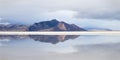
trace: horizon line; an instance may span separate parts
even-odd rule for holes
[[[0,35],[120,35],[120,31],[0,31]]]

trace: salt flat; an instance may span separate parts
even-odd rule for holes
[[[120,35],[120,31],[0,31],[0,35]]]

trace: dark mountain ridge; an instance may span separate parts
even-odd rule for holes
[[[85,29],[81,28],[74,24],[69,24],[62,21],[58,21],[55,19],[54,19],[50,21],[45,21],[37,23],[34,24],[29,27],[29,31],[87,31]]]
[[[25,25],[14,24],[13,26],[13,24],[3,25],[4,24],[0,25],[0,31],[87,31],[85,29],[81,28],[74,24],[69,24],[65,22],[56,20],[57,19],[54,19],[50,21],[44,21],[36,23],[34,23],[34,24],[29,26]]]
[[[13,24],[15,25],[11,24],[5,25],[1,24],[0,27],[0,31],[87,31],[85,29],[81,28],[74,24],[69,24],[62,21],[59,21],[55,19],[54,19],[50,21],[46,21],[35,23],[34,24],[29,26],[25,25],[23,25]],[[63,42],[70,39],[74,39],[80,36],[78,35],[2,35],[1,34],[0,39],[4,40],[2,39],[14,39],[18,40],[16,39],[20,40],[18,39],[30,38],[36,41],[44,42],[49,43],[55,44],[59,42]]]

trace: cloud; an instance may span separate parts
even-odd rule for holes
[[[88,30],[92,28],[93,29],[99,29],[97,30],[101,29],[105,29],[116,30],[120,30],[119,27],[118,29],[120,22],[119,20],[105,19],[76,19],[76,23],[74,23],[74,20],[73,23],[75,24],[84,28]]]
[[[0,24],[5,25],[11,24],[8,22],[4,22],[4,19],[2,18],[0,18]]]
[[[67,22],[71,20],[75,17],[76,14],[77,16],[77,11],[67,10],[57,10],[53,11],[43,11],[39,13],[31,14],[30,15],[30,16],[26,14],[24,14],[26,16],[20,16],[22,15],[21,13],[19,17],[18,15],[14,15],[11,17],[2,17],[5,19],[2,19],[2,21],[7,22],[18,24],[33,24],[34,22],[38,22],[48,20],[57,19],[61,21],[66,21]]]
[[[8,45],[4,43],[7,43],[11,41],[8,39],[3,39],[1,40],[0,38],[0,47],[5,46],[6,46]]]
[[[70,46],[64,47],[64,46],[57,48],[57,45],[56,47],[51,49],[49,48],[44,50],[44,51],[56,53],[62,54],[66,54],[78,52],[77,49],[73,48],[75,47]]]
[[[3,46],[0,42],[0,47]]]
[[[58,19],[59,20],[68,22],[69,21],[75,17],[76,14],[77,16],[77,11],[67,10],[55,10],[57,11],[52,11],[46,12],[42,15],[44,19],[45,17],[47,21],[47,19]],[[39,18],[39,17],[38,16],[38,18]]]
[[[35,16],[44,12],[47,13],[47,12],[50,13],[47,11],[53,11],[66,10],[77,11],[79,13],[77,17],[82,18],[88,18],[97,19],[95,18],[100,19],[120,19],[119,16],[120,16],[119,12],[120,14],[120,6],[119,8],[120,1],[118,0],[113,0],[115,1],[109,0],[56,0],[58,1],[54,0],[29,0],[31,1],[27,0],[0,0],[0,16],[6,18],[8,18],[12,20],[12,19],[14,20],[19,19],[24,20],[28,20],[26,19],[30,20]],[[41,16],[40,14],[39,16]]]
[[[70,40],[60,43],[59,43],[55,45],[50,45],[52,44],[48,45],[49,44],[44,45],[42,42],[41,45],[45,47],[41,49],[43,49],[43,51],[54,52],[55,53],[68,54],[77,53],[75,52],[80,53],[84,51],[84,50],[83,51],[79,52],[81,51],[77,49],[76,46],[80,46],[79,47],[81,50],[84,49],[84,45],[85,46],[87,46],[85,48],[89,48],[91,49],[92,52],[92,50],[91,46],[93,46],[94,48],[94,45],[97,50],[96,45],[101,45],[97,47],[99,47],[104,48],[100,46],[107,46],[107,48],[109,44],[111,46],[112,43],[113,45],[116,44],[117,46],[117,43],[120,43],[120,39],[119,41],[120,37],[118,36],[107,36],[103,35],[105,36],[99,35],[101,36],[81,36],[78,38],[74,40]]]
[[[120,17],[120,6],[119,8],[120,1],[118,0],[86,0],[29,0],[0,0],[0,17],[4,19],[3,20],[4,22],[8,22],[16,24],[33,24],[35,22],[44,21],[46,20],[57,19],[61,21],[65,21],[65,22],[77,24],[83,27],[97,27],[108,28],[115,30],[119,30],[119,28],[117,28],[119,24]],[[118,20],[119,21],[116,21],[114,20]],[[113,20],[113,21],[109,21],[112,20]],[[98,21],[99,20],[101,21]],[[100,22],[102,23],[99,23]]]
[[[119,53],[120,48],[119,50],[120,44],[119,43],[117,44],[118,43],[114,44],[110,43],[111,44],[100,44],[96,45],[98,44],[94,45],[85,45],[81,46],[81,45],[76,46],[76,49],[78,49],[78,52],[73,54],[74,55],[80,57],[77,59],[90,60],[115,60],[113,59],[119,60],[120,58],[119,57],[120,53],[119,55],[120,51]]]
[[[2,46],[0,51],[3,51],[1,52],[0,53],[5,53],[1,56],[5,58],[2,59],[5,59],[7,54],[8,57],[9,55],[9,59],[15,58],[14,59],[14,60],[18,59],[27,60],[25,59],[30,60],[36,59],[41,60],[39,59],[46,60],[74,60],[74,59],[77,60],[81,60],[79,59],[86,60],[115,60],[113,59],[118,60],[120,59],[119,55],[120,57],[120,52],[119,50],[120,44],[117,43],[120,43],[119,36],[80,36],[78,39],[65,41],[66,42],[59,43],[55,45],[47,43],[38,42],[34,41],[34,42],[31,40],[23,40],[17,41],[15,40],[10,42],[8,46],[9,47],[11,48],[2,48]],[[85,43],[87,44],[83,44],[83,42]],[[31,45],[32,42],[32,47]],[[9,41],[8,39],[7,41]],[[94,43],[91,43],[92,42]]]
[[[3,18],[0,18],[0,23],[2,19]]]
[[[95,11],[87,12],[79,12],[78,16],[77,14],[76,17],[76,18],[80,18],[93,19],[107,19],[111,20],[109,19],[116,20],[120,20],[120,12],[118,11],[112,11],[106,10],[108,11],[98,12],[93,12]]]

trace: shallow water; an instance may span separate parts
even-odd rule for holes
[[[41,42],[42,41],[37,41],[31,38],[25,37],[27,38],[17,39],[13,39],[15,38],[11,39],[5,38],[0,40],[0,60],[34,60],[32,59],[37,60],[81,60],[79,59],[84,60],[120,60],[120,37],[118,36],[80,36],[73,39],[70,39],[62,41],[57,42],[59,43],[54,44],[50,42],[43,41]],[[55,41],[54,39],[53,37],[53,41]],[[52,40],[51,38],[50,40]]]

